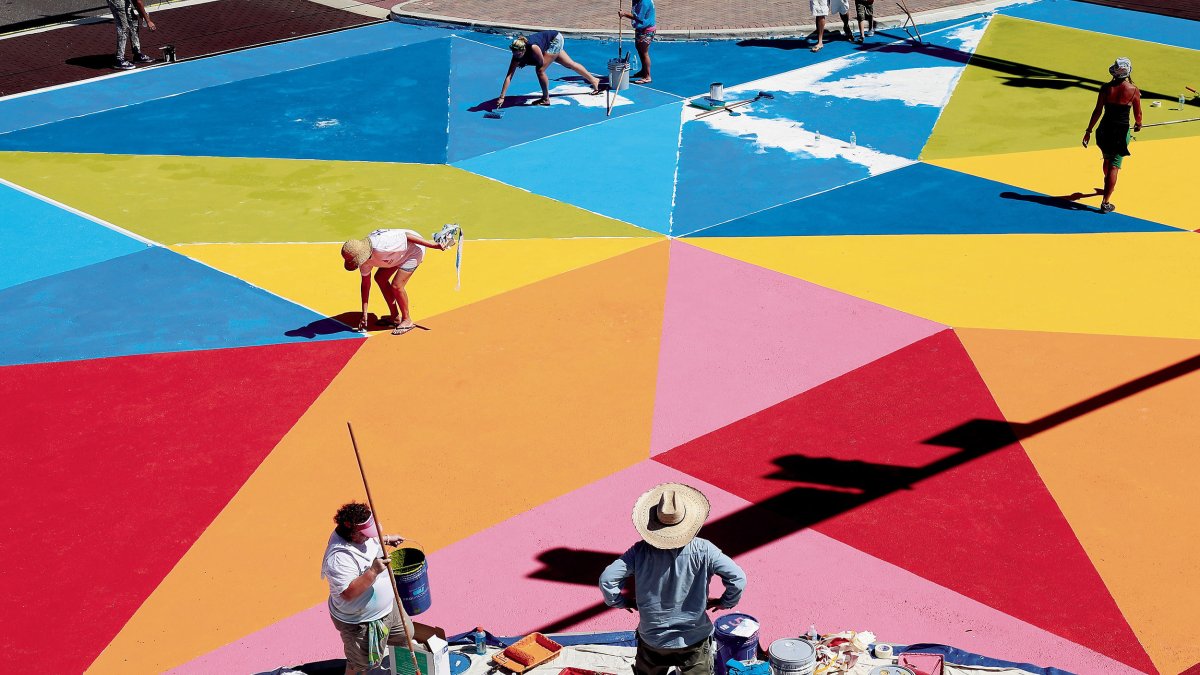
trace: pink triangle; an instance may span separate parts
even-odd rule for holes
[[[564,631],[634,630],[636,616],[603,607],[595,581],[600,569],[637,540],[628,516],[633,501],[645,490],[661,482],[680,481],[699,487],[710,499],[713,513],[701,534],[727,550],[747,572],[749,584],[739,610],[761,620],[763,641],[796,634],[813,623],[824,633],[847,629],[874,631],[882,641],[902,643],[939,642],[1002,659],[1051,665],[1077,672],[1133,673],[1131,668],[811,530],[800,530],[796,522],[657,462],[647,460],[431,554],[429,564],[433,608],[416,620],[442,626],[449,633],[459,633],[480,625],[498,635],[516,635],[551,626]],[[323,603],[171,671],[175,675],[221,672],[261,672],[289,664],[340,657],[341,647]]]
[[[809,389],[946,328],[942,325],[775,272],[676,241],[672,242],[650,454],[655,455]]]

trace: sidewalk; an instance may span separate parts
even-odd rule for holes
[[[392,7],[392,19],[406,22],[471,26],[483,29],[523,31],[553,29],[567,33],[608,35],[617,33],[617,1],[607,5],[568,0],[406,0]],[[687,39],[805,35],[815,29],[807,0],[656,0],[659,38]],[[919,24],[945,20],[987,11],[997,6],[1014,4],[1014,0],[906,0],[907,7]],[[906,17],[896,0],[875,0],[876,23],[881,27],[898,26]],[[826,24],[829,30],[840,30],[841,22],[835,17]],[[629,0],[618,0],[627,12],[630,6]],[[851,8],[851,20],[857,30],[854,12]]]

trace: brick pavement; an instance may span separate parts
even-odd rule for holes
[[[378,19],[304,0],[215,0],[205,3],[150,12],[159,29],[153,32],[143,29],[141,35],[144,51],[154,57],[160,54],[158,47],[165,44],[175,44],[179,58],[192,58],[268,42],[287,39],[374,22]],[[0,96],[91,78],[112,73],[115,48],[114,26],[110,20],[19,35],[0,40]]]
[[[412,0],[408,0],[392,10],[400,18],[522,28],[538,27],[589,33],[616,32],[618,1],[628,10],[631,0],[612,0],[606,3],[584,2],[576,0]],[[741,33],[793,33],[803,29],[811,29],[812,22],[808,0],[655,0],[660,34],[674,32],[685,38],[689,34],[720,34],[726,31]],[[945,14],[945,18],[951,18],[955,10],[963,10],[961,14],[972,13],[1000,3],[969,0],[907,0],[908,9],[915,14]],[[895,0],[876,0],[876,17],[885,25],[896,24],[903,16]]]

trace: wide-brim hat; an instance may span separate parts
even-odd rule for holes
[[[372,247],[368,238],[347,240],[341,250],[342,256],[346,262],[345,266],[347,270],[351,270],[359,268],[369,259],[372,253]]]
[[[662,549],[676,549],[687,545],[697,534],[708,517],[711,507],[706,497],[697,489],[681,483],[664,483],[653,488],[640,496],[633,508],[633,522],[642,539],[652,546]]]

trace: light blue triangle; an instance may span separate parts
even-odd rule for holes
[[[455,163],[460,168],[659,233],[669,233],[681,118],[682,103],[672,103],[599,123]],[[524,217],[520,214],[509,214],[505,217]]]

